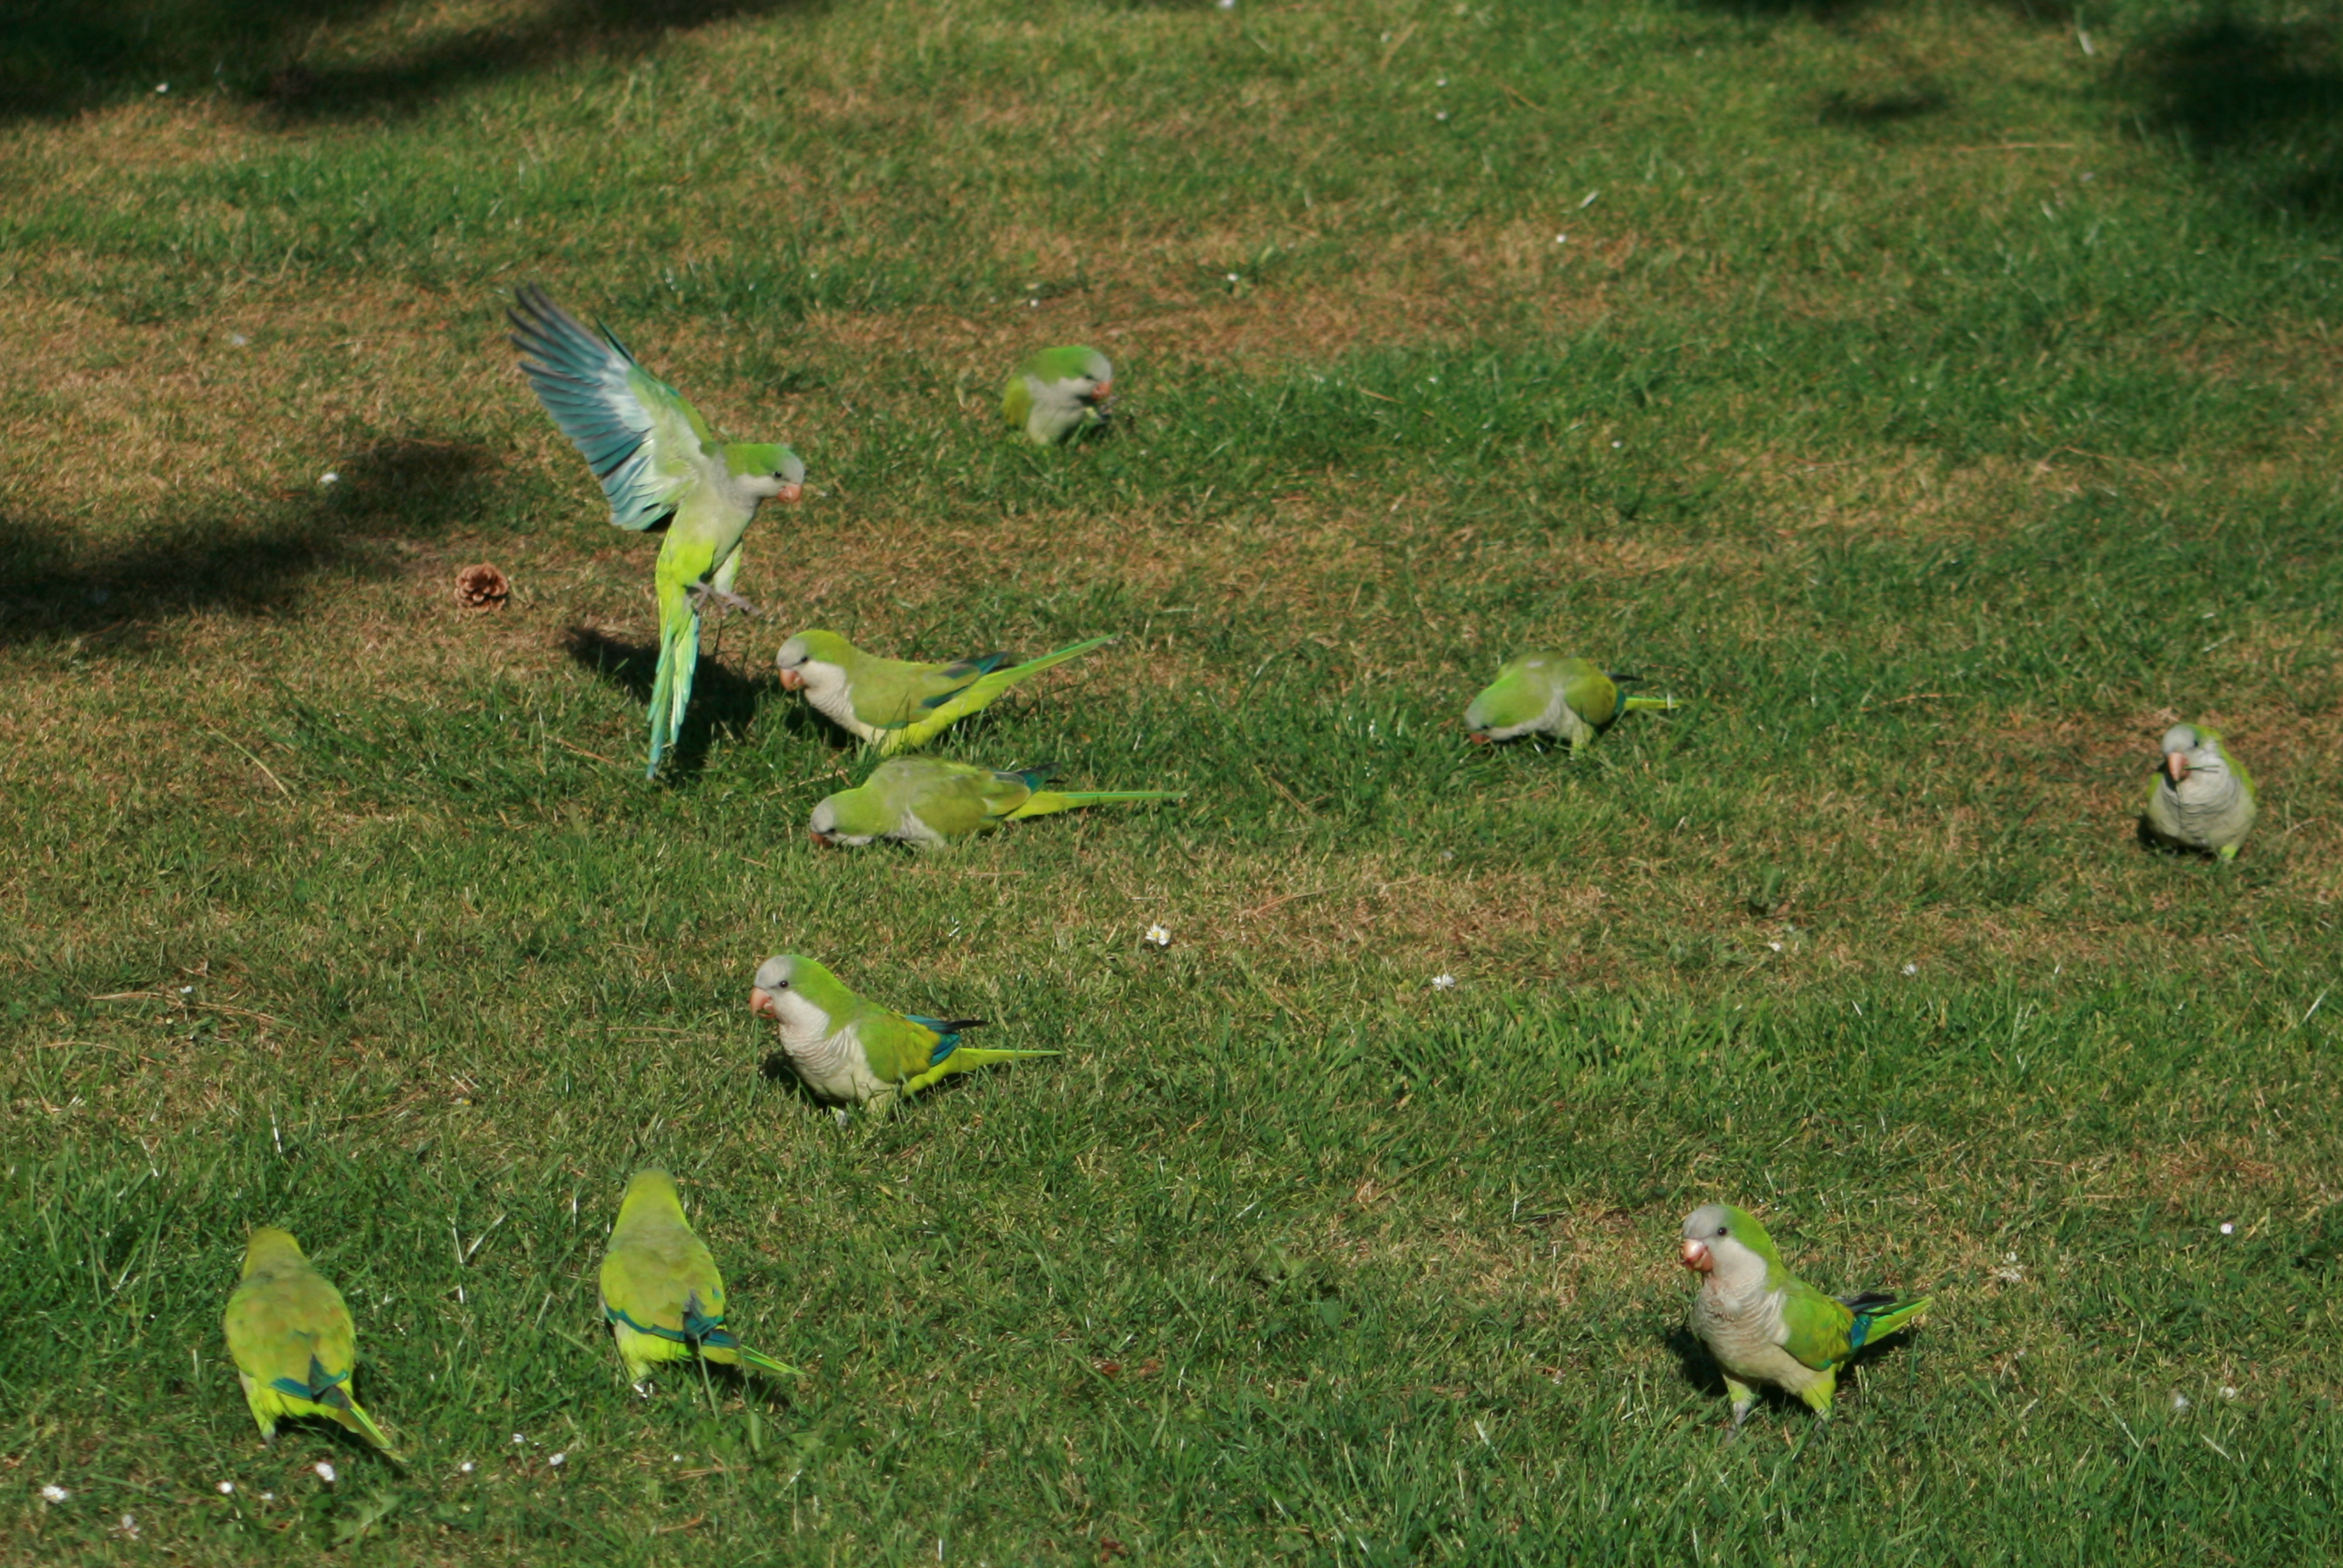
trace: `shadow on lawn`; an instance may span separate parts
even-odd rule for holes
[[[327,574],[380,577],[399,569],[401,542],[436,534],[455,519],[476,513],[495,467],[487,448],[470,444],[401,440],[377,443],[340,461],[336,486],[285,496],[255,512],[226,508],[117,541],[89,541],[86,528],[58,521],[0,514],[0,647],[59,637],[91,636],[136,644],[156,623],[215,608],[252,616],[296,611],[317,578]]]
[[[2182,25],[2140,41],[2127,57],[2122,78],[2147,129],[2175,136],[2212,177],[2257,204],[2329,221],[2343,217],[2343,26],[2331,21],[2266,23],[2237,19],[2213,7],[2203,20]]]
[[[779,722],[794,735],[814,729],[802,704],[769,701],[780,689],[777,675],[766,668],[755,677],[745,676],[717,657],[720,644],[703,624],[703,651],[696,668],[689,711],[674,751],[673,771],[680,777],[698,773],[705,764],[712,741],[719,733],[737,743],[746,737],[761,707],[777,708]],[[587,625],[573,625],[564,635],[564,650],[575,664],[590,670],[647,708],[656,678],[658,650],[656,642],[625,639]]]
[[[440,95],[476,82],[527,72],[588,53],[644,53],[668,33],[738,16],[824,11],[831,0],[546,0],[527,15],[386,43],[371,55],[343,57],[330,40],[365,26],[397,0],[79,0],[79,4],[0,0],[0,117],[58,116],[108,102],[154,95],[162,82],[183,93],[222,87],[233,96],[270,104],[287,120],[311,120],[427,107]]]

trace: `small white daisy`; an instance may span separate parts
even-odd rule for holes
[[[126,1513],[120,1515],[116,1528],[119,1533],[128,1539],[136,1539],[140,1533],[134,1516]]]
[[[1443,110],[1436,111],[1435,116],[1436,120],[1444,122],[1449,118],[1449,115],[1447,111]]]
[[[459,1473],[466,1474],[470,1474],[474,1473],[476,1466],[474,1462],[465,1461],[458,1466]]]
[[[1767,946],[1771,950],[1778,953],[1785,950],[1783,942],[1777,941],[1768,941]]]
[[[551,1467],[559,1467],[566,1463],[567,1455],[565,1452],[558,1452],[549,1456],[548,1462]]]
[[[1457,983],[1456,978],[1451,973],[1443,973],[1432,978],[1431,984],[1435,990],[1446,990],[1453,989]]]
[[[2235,1223],[2224,1221],[2219,1227],[2219,1232],[2223,1235],[2230,1235],[2235,1232]]]
[[[330,486],[337,484],[340,480],[340,477],[337,471],[327,471],[320,477],[319,483],[324,486]]]
[[[1906,976],[1916,976],[1918,972],[1918,965],[1915,962],[1907,962],[1901,971]]]
[[[2226,1400],[2236,1400],[2239,1394],[2239,1391],[2236,1386],[2223,1385],[2219,1391],[2221,1397]]]
[[[222,1496],[232,1495],[236,1489],[234,1481],[224,1480],[216,1483],[216,1490]]]
[[[2192,1408],[2192,1402],[2184,1394],[2176,1392],[2173,1396],[2171,1407],[2175,1412],[2185,1412]]]
[[[315,1463],[313,1470],[322,1483],[330,1485],[337,1480],[337,1473],[333,1464],[327,1461],[320,1461]]]
[[[69,1499],[70,1493],[65,1487],[53,1483],[48,1483],[40,1488],[39,1494],[45,1504],[52,1505],[61,1504]]]
[[[1554,244],[1559,245],[1567,244],[1568,236],[1566,233],[1557,233],[1554,238]]]
[[[1225,275],[1225,280],[1232,284],[1241,282],[1241,275],[1232,272]]]
[[[511,1442],[516,1445],[524,1444],[528,1441],[523,1433],[515,1431],[511,1437]]]
[[[1146,944],[1160,949],[1168,949],[1172,939],[1169,929],[1160,924],[1151,924],[1142,934],[1142,940]]]

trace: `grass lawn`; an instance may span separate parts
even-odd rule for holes
[[[2342,27],[2299,0],[96,0],[0,9],[0,1563],[2311,1563],[2343,1556],[2343,938]],[[644,779],[652,543],[622,532],[515,369],[500,311],[525,281],[614,327],[729,437],[793,443],[809,493],[751,528],[739,589],[772,612],[715,634],[678,767]],[[1058,767],[1069,789],[1185,788],[1185,803],[1029,822],[956,855],[821,851],[803,819],[863,764],[774,679],[774,648],[806,626],[930,658],[1119,637],[948,736],[942,756]],[[1815,1283],[1937,1292],[1935,1313],[1858,1369],[1830,1424],[1774,1402],[1728,1446],[1722,1387],[1684,1336],[1680,1219],[1720,1196],[1755,1208]],[[844,1131],[790,1083],[746,993],[759,959],[793,950],[900,1010],[994,1020],[982,1044],[1064,1052],[958,1080],[891,1121]],[[750,1342],[810,1375],[628,1393],[596,1307],[594,1268],[629,1171],[673,1170]],[[290,1227],[358,1314],[360,1395],[412,1455],[404,1471],[314,1425],[260,1446],[218,1331],[247,1230]],[[1466,745],[1458,716],[1506,656],[1544,645],[1638,671],[1681,710],[1632,716],[1585,753]],[[2133,821],[2171,720],[2216,722],[2260,783],[2262,820],[2233,867],[2145,852]],[[1028,349],[1071,341],[1115,358],[1121,418],[1107,440],[1038,455],[995,430],[999,382]],[[515,585],[502,610],[461,608],[453,575],[488,560]]]

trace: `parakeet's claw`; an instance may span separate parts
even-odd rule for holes
[[[711,602],[728,612],[739,612],[755,618],[762,614],[752,602],[739,595],[725,589],[719,589],[705,582],[692,584],[687,590],[698,613],[706,614]]]
[[[649,1400],[652,1395],[652,1388],[649,1380],[634,1382],[630,1385],[633,1392],[642,1399]]]
[[[851,1117],[849,1110],[841,1106],[833,1109],[833,1115],[839,1127],[842,1130],[850,1126],[851,1122]]]

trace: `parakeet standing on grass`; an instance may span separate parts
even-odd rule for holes
[[[946,1020],[899,1014],[855,995],[818,961],[784,954],[763,961],[754,978],[750,998],[753,1010],[779,1024],[783,1050],[794,1070],[817,1096],[830,1102],[887,1108],[900,1096],[917,1092],[944,1078],[997,1062],[1060,1054],[1055,1050],[978,1050],[958,1045],[961,1031],[983,1024],[980,1019]]]
[[[654,572],[660,617],[660,647],[649,707],[651,776],[677,739],[688,706],[699,650],[699,613],[709,599],[736,609],[752,608],[730,590],[740,564],[739,541],[763,499],[794,502],[802,492],[804,465],[786,445],[718,443],[703,419],[676,390],[644,369],[607,327],[591,333],[532,285],[520,289],[509,318],[524,371],[556,424],[588,460],[605,489],[615,527],[666,533]]]
[[[882,762],[860,786],[829,796],[816,806],[808,823],[812,838],[828,846],[861,847],[879,839],[890,839],[924,849],[945,848],[1003,823],[1095,804],[1179,799],[1185,792],[1151,790],[1068,792],[1042,789],[1052,770],[1001,771],[960,762],[924,758],[895,758]]]
[[[1495,681],[1474,699],[1464,714],[1470,739],[1478,743],[1506,740],[1530,734],[1557,734],[1575,750],[1606,729],[1624,711],[1672,710],[1677,706],[1673,698],[1621,697],[1617,683],[1640,679],[1636,676],[1607,672],[1590,660],[1545,652],[1530,652],[1507,662]]]
[[[1086,429],[1106,425],[1113,369],[1104,356],[1087,347],[1069,346],[1042,350],[1026,360],[1010,377],[1004,391],[1001,412],[1008,426],[1039,446],[1054,446]]]
[[[687,1224],[675,1182],[665,1171],[647,1169],[635,1172],[625,1195],[599,1271],[600,1298],[630,1382],[640,1385],[657,1362],[689,1360],[695,1354],[717,1364],[750,1367],[779,1375],[802,1375],[799,1371],[747,1348],[725,1325],[726,1292],[711,1252]]]
[[[265,1442],[274,1443],[277,1420],[287,1416],[322,1416],[365,1438],[395,1462],[401,1461],[387,1438],[356,1401],[349,1388],[355,1364],[355,1327],[341,1293],[307,1261],[293,1235],[281,1229],[265,1226],[251,1232],[243,1261],[240,1283],[231,1294],[223,1318],[226,1338],[246,1396]]]
[[[2218,734],[2208,727],[2182,724],[2170,728],[2162,739],[2163,766],[2148,794],[2143,819],[2151,837],[2176,847],[2216,854],[2224,861],[2234,859],[2258,811],[2253,782],[2244,765],[2227,751]]]
[[[864,653],[837,633],[812,629],[791,637],[778,650],[779,678],[784,689],[799,691],[830,720],[886,753],[921,746],[958,719],[980,711],[1014,684],[1113,640],[1107,637],[1095,638],[1007,668],[1008,654],[999,652],[943,665],[882,658]]]
[[[1736,1432],[1758,1399],[1754,1383],[1768,1382],[1795,1394],[1822,1416],[1831,1412],[1837,1372],[1863,1347],[1913,1322],[1931,1306],[1932,1297],[1897,1305],[1889,1295],[1868,1293],[1843,1298],[1831,1298],[1787,1271],[1770,1236],[1752,1215],[1730,1204],[1712,1203],[1694,1211],[1683,1226],[1682,1261],[1704,1277],[1691,1311],[1690,1326],[1724,1370]]]

